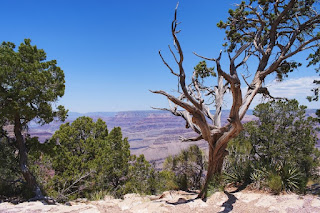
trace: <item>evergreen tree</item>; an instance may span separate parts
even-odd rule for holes
[[[127,177],[126,186],[126,193],[135,193],[150,194],[154,194],[157,192],[157,188],[156,177],[157,174],[155,170],[151,164],[145,159],[144,155],[139,155],[141,156],[137,157],[135,155],[131,156],[129,170]]]
[[[315,174],[319,164],[319,152],[315,147],[317,140],[314,128],[314,119],[305,115],[306,106],[300,106],[296,100],[284,101],[270,102],[258,105],[255,109],[253,113],[259,120],[246,123],[244,132],[237,138],[232,141],[228,148],[230,156],[227,166],[227,173],[234,176],[235,173],[242,172],[242,175],[238,175],[238,180],[247,181],[247,182],[254,181],[257,175],[261,175],[265,177],[259,177],[271,183],[277,183],[276,179],[281,179],[280,188],[288,190],[304,189],[307,180]],[[234,168],[239,166],[239,170]],[[247,175],[244,174],[247,170]]]
[[[117,197],[123,195],[124,187],[126,179],[128,172],[129,166],[128,162],[130,157],[130,146],[128,142],[127,138],[122,139],[122,133],[120,127],[115,127],[108,136],[108,143],[110,147],[110,154],[108,159],[108,163],[106,166],[106,176],[105,180],[108,184],[107,188],[113,189],[113,194]]]
[[[109,133],[105,122],[99,119],[95,123],[90,117],[80,117],[72,123],[62,124],[52,137],[48,143],[42,146],[46,146],[47,154],[51,163],[54,174],[50,182],[46,187],[48,192],[52,196],[61,201],[72,199],[79,197],[89,197],[92,193],[103,190],[108,192],[117,196],[121,195],[122,190],[128,170],[128,161],[130,154],[129,145],[127,139],[123,139],[120,127],[115,128]]]
[[[46,61],[46,54],[43,49],[39,49],[35,46],[31,46],[31,39],[25,39],[16,52],[15,44],[8,42],[3,42],[0,46],[0,107],[1,105],[0,116],[5,124],[13,124],[16,143],[14,144],[19,151],[19,162],[20,170],[29,188],[35,193],[37,198],[43,197],[39,186],[34,176],[29,170],[27,151],[24,137],[22,132],[28,127],[28,123],[32,120],[36,120],[40,124],[50,123],[56,117],[63,119],[67,116],[63,106],[58,106],[56,111],[52,108],[52,104],[56,102],[58,98],[64,95],[65,86],[64,73],[57,65],[56,60]]]

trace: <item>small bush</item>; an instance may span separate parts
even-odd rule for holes
[[[283,187],[282,184],[281,176],[280,176],[276,174],[271,174],[269,178],[268,185],[268,186],[271,190],[273,193],[278,194],[281,192]]]
[[[223,182],[223,177],[224,176],[221,175],[217,176],[213,177],[213,178],[210,182],[208,186],[207,195],[207,197],[209,197],[216,192],[224,191],[224,188],[225,186]]]
[[[263,167],[260,169],[255,168],[251,174],[250,177],[251,183],[252,181],[252,186],[257,189],[261,189],[262,187],[266,185],[266,177],[268,176],[268,172],[267,172],[266,168]]]
[[[204,155],[201,149],[196,145],[194,145],[185,150],[182,150],[179,154],[175,156],[171,156],[167,157],[163,165],[164,171],[169,171],[174,173],[174,180],[179,189],[184,190],[195,190],[200,189],[201,185],[204,180],[204,173],[207,163],[205,159]]]
[[[101,190],[99,191],[98,191],[91,193],[89,197],[91,198],[89,199],[95,201],[99,200],[103,200],[106,195],[108,195],[108,192],[106,191]]]
[[[169,171],[163,170],[165,171],[160,171],[158,174],[158,185],[157,187],[159,192],[161,192],[171,190],[177,190],[180,188],[175,180],[175,173],[171,171]]]
[[[284,101],[270,102],[258,105],[255,109],[253,113],[258,119],[244,124],[244,131],[241,132],[238,137],[230,141],[227,148],[229,153],[224,165],[224,172],[227,181],[234,183],[250,183],[255,188],[260,189],[268,186],[273,192],[278,193],[282,190],[304,193],[306,189],[306,184],[308,179],[314,179],[317,175],[317,169],[319,166],[320,152],[314,147],[317,141],[317,137],[314,128],[315,124],[313,118],[307,116],[305,106],[300,106],[296,100]]]
[[[294,191],[300,188],[305,188],[305,184],[302,184],[305,182],[297,169],[289,166],[284,166],[281,170],[280,172],[281,174],[283,185],[286,191]]]
[[[17,154],[17,150],[15,147],[15,141],[0,137],[0,197],[10,197],[21,196],[27,198],[31,197],[26,193],[29,189],[24,190],[27,186],[20,171],[19,164],[19,159]]]

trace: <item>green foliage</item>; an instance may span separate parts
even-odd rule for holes
[[[109,133],[105,122],[99,119],[95,122],[89,117],[80,117],[72,123],[62,124],[52,137],[48,143],[44,144],[42,150],[44,150],[40,167],[34,169],[37,171],[44,169],[51,169],[55,173],[50,177],[44,177],[45,181],[42,182],[48,194],[60,201],[63,201],[80,197],[85,197],[89,198],[95,193],[101,191],[108,191],[111,195],[118,196],[122,194],[123,187],[128,170],[128,160],[130,155],[129,144],[126,138],[122,139],[121,129],[119,127],[115,128]]]
[[[181,153],[175,156],[170,156],[165,160],[164,165],[164,170],[173,172],[175,175],[174,179],[178,188],[184,190],[195,189],[199,189],[203,180],[203,173],[206,166],[206,161],[205,163],[204,155],[197,145],[193,145],[186,150],[182,150]]]
[[[254,169],[250,175],[250,181],[251,181],[254,188],[258,189],[262,189],[266,182],[266,178],[270,175],[269,174],[266,168],[262,166],[261,168],[254,168]]]
[[[303,183],[301,177],[300,173],[297,168],[292,167],[289,165],[285,165],[281,167],[280,174],[282,182],[283,187],[287,190],[292,191],[302,188],[298,185],[302,185],[304,187],[306,183]],[[306,179],[305,181],[307,181]]]
[[[28,128],[28,124],[31,120],[35,120],[40,124],[50,123],[54,118],[58,118],[64,121],[67,112],[63,106],[58,106],[55,110],[52,106],[58,99],[64,95],[65,86],[64,73],[57,65],[56,60],[46,61],[46,54],[43,49],[39,49],[35,46],[31,46],[31,39],[26,39],[20,45],[17,51],[15,44],[8,42],[3,42],[0,46],[0,104],[1,108],[0,113],[1,123],[6,125],[10,124],[14,124],[15,142],[14,152],[19,154],[19,163],[20,168],[25,168],[21,172],[27,182],[26,186],[29,188],[24,191],[30,191],[30,197],[33,191],[38,196],[42,196],[34,177],[29,170],[26,145],[27,143],[22,136],[22,131]],[[39,144],[38,140],[28,138],[34,142]],[[12,155],[12,152],[8,152],[8,155]]]
[[[286,10],[291,1],[287,0],[282,1],[266,0],[249,0],[243,1],[234,8],[229,10],[229,16],[227,20],[217,23],[217,27],[224,30],[226,35],[226,41],[223,45],[229,53],[236,53],[244,44],[255,41],[256,48],[251,49],[251,54],[256,56],[260,62],[259,69],[263,70],[267,61],[276,61],[280,55],[285,56],[294,52],[300,46],[307,43],[312,40],[316,41],[319,40],[319,29],[318,31],[319,19],[314,19],[318,14],[318,2],[313,0],[308,1],[304,0],[295,1],[291,8],[287,12]],[[276,70],[278,80],[281,80],[302,64],[297,62],[284,60],[278,66]],[[309,62],[308,65],[316,65],[319,60],[319,45],[315,42],[308,58]],[[290,51],[283,51],[284,47],[288,47]],[[303,49],[294,53],[290,57],[303,50]],[[276,55],[273,59],[271,55]]]
[[[259,38],[264,40],[266,46],[271,39],[272,41],[272,35],[271,31],[275,20],[278,16],[286,7],[289,2],[285,1],[278,2],[271,0],[251,0],[249,1],[243,1],[234,9],[229,9],[229,19],[225,22],[221,21],[216,25],[220,28],[226,30],[226,37],[229,43],[229,47],[228,51],[232,51],[237,44],[242,44],[246,41],[250,41],[254,39],[255,33],[247,33],[250,32],[257,32],[260,28],[261,23],[257,19],[257,13],[261,14],[259,17],[264,23],[264,29]],[[299,24],[296,20],[296,15],[302,19],[308,19],[314,15],[314,11],[312,11],[312,8],[315,7],[315,1],[309,1],[301,0],[296,2],[292,10],[288,11],[288,13],[280,19],[279,28],[289,25],[295,27]],[[312,28],[310,29],[302,29],[309,32],[313,30]],[[300,37],[299,40],[304,40],[304,37]],[[282,35],[284,37],[285,33],[284,31]]]
[[[228,148],[229,156],[231,156],[225,159],[224,166],[223,177],[226,182],[229,183],[242,183],[245,179],[247,183],[247,181],[249,178],[251,171],[250,159],[249,155],[252,150],[252,146],[250,141],[246,139],[242,140],[238,140],[244,135],[244,131],[242,131],[239,137],[234,139],[233,141],[230,141]]]
[[[156,172],[155,170],[145,158],[144,155],[139,155],[141,156],[137,157],[134,155],[132,157],[131,155],[129,170],[127,177],[127,181],[125,186],[126,190],[126,193],[152,194],[155,194],[157,190],[156,181]]]
[[[307,59],[309,60],[309,62],[307,66],[309,67],[310,66],[314,66],[318,65],[319,67],[320,63],[319,65],[320,59],[320,48],[318,48],[314,53],[310,53]],[[318,72],[320,71],[320,67],[316,68],[316,71]]]
[[[283,187],[282,185],[281,176],[277,174],[271,174],[268,181],[268,186],[272,191],[273,193],[278,194],[282,191],[282,187]]]
[[[296,100],[284,101],[270,102],[258,105],[254,111],[254,115],[260,120],[249,122],[244,125],[245,129],[238,137],[230,142],[228,146],[229,154],[225,164],[225,172],[231,174],[228,180],[231,182],[244,182],[248,183],[252,182],[255,187],[259,188],[268,187],[277,192],[280,187],[278,183],[279,175],[282,189],[289,191],[303,191],[309,178],[315,174],[319,165],[319,152],[315,147],[317,140],[314,128],[315,124],[314,119],[306,117],[305,112],[306,106],[300,106]]]
[[[238,164],[236,164],[232,166],[226,167],[229,169],[226,171],[224,171],[223,176],[226,182],[233,183],[242,183],[244,179],[245,180],[248,180],[248,169],[250,169],[250,167],[248,167],[248,162],[245,162],[246,165]],[[230,163],[229,161],[228,163]]]
[[[12,122],[18,114],[22,120],[24,125],[35,118],[40,124],[49,123],[56,117],[63,119],[65,119],[66,111],[63,106],[58,106],[56,111],[52,108],[51,104],[57,101],[58,97],[62,97],[64,95],[65,85],[64,74],[60,67],[57,66],[56,60],[46,61],[46,54],[43,49],[39,49],[35,46],[31,46],[31,39],[25,39],[23,44],[22,42],[16,52],[15,49],[15,44],[8,42],[3,42],[0,46],[0,102],[1,108],[0,113],[0,117],[5,118],[8,122]]]
[[[109,195],[110,194],[106,191],[100,190],[101,191],[92,192],[90,195],[90,200],[95,200],[93,201],[102,200],[106,197],[105,196]]]
[[[164,191],[173,190],[179,190],[179,187],[176,181],[176,177],[174,172],[172,171],[164,170],[159,172],[158,171],[157,178],[157,189],[160,193]]]
[[[22,175],[20,174],[19,167],[18,157],[17,156],[16,149],[14,146],[14,141],[8,139],[4,137],[0,137],[0,196],[4,196],[8,197],[12,196],[16,196],[22,193],[22,189],[23,185],[22,180]]]
[[[207,197],[209,197],[215,193],[215,192],[219,192],[224,191],[224,188],[225,186],[223,182],[223,176],[219,175],[217,175],[213,177],[208,186]]]
[[[195,77],[198,78],[199,78],[199,77],[203,79],[204,78],[211,76],[215,77],[216,75],[215,71],[214,73],[214,68],[212,67],[207,67],[206,61],[202,61],[198,63],[194,69],[196,71],[195,73]]]
[[[105,123],[99,118],[95,123],[90,117],[80,117],[72,123],[62,124],[52,137],[47,143],[38,145],[29,141],[27,142],[30,152],[29,158],[32,162],[31,169],[49,196],[53,197],[59,201],[66,201],[81,197],[85,197],[94,200],[102,199],[106,195],[110,195],[116,197],[122,197],[125,193],[155,194],[167,190],[178,188],[175,181],[175,174],[171,171],[165,171],[157,172],[154,167],[145,159],[144,155],[136,156],[130,156],[129,144],[126,137],[123,140],[121,130],[118,126],[109,133]],[[197,153],[201,151],[193,147],[189,153]],[[200,160],[192,156],[193,161]]]
[[[289,62],[285,60],[279,65],[279,66],[277,70],[276,71],[277,75],[277,79],[278,81],[282,81],[283,79],[288,77],[288,73],[292,72],[299,67],[303,65],[302,64],[294,61],[293,62]]]
[[[125,178],[128,173],[129,166],[128,162],[130,155],[130,146],[128,142],[127,138],[122,139],[121,127],[117,127],[112,130],[108,136],[108,141],[110,148],[108,159],[105,161],[101,161],[102,166],[106,161],[109,164],[105,168],[105,173],[106,175],[104,179],[107,189],[113,190],[112,195],[117,197],[122,196],[126,179]],[[101,152],[107,152],[106,150],[102,149]]]

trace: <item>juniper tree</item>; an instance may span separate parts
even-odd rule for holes
[[[117,127],[113,129],[109,132],[106,123],[99,118],[95,123],[92,118],[83,116],[78,118],[71,123],[62,124],[49,141],[43,145],[46,146],[44,154],[49,157],[49,161],[52,163],[51,169],[55,172],[50,182],[46,186],[50,195],[60,201],[64,201],[80,197],[89,197],[94,193],[102,190],[118,196],[122,195],[122,192],[128,171],[130,154],[129,145],[127,138],[122,138],[121,128]]]
[[[214,175],[221,173],[222,165],[225,157],[228,153],[226,149],[228,142],[239,134],[243,128],[241,121],[245,115],[256,94],[272,97],[267,88],[262,85],[267,76],[275,73],[278,79],[282,79],[301,65],[300,61],[295,61],[293,57],[302,52],[316,53],[319,49],[320,34],[319,30],[320,16],[318,12],[317,1],[311,0],[248,0],[236,5],[236,9],[230,9],[228,19],[217,24],[219,28],[224,29],[226,34],[225,52],[220,51],[217,58],[209,58],[195,54],[203,59],[215,62],[217,76],[206,74],[205,77],[216,78],[218,84],[214,87],[206,86],[201,79],[200,73],[210,73],[211,69],[203,69],[207,66],[195,67],[189,84],[186,80],[186,73],[183,66],[184,58],[182,47],[177,36],[178,32],[177,9],[176,7],[173,23],[172,21],[171,30],[175,49],[169,48],[178,66],[177,72],[167,63],[159,50],[160,57],[173,75],[177,77],[181,91],[178,97],[161,90],[151,92],[163,95],[174,105],[169,108],[163,109],[185,119],[187,128],[190,128],[199,135],[194,138],[186,138],[181,141],[197,141],[203,139],[208,142],[209,147],[208,170],[205,183],[199,195],[200,198],[205,198],[208,185]],[[232,104],[226,124],[221,125],[221,116],[224,95],[228,90],[232,93]],[[203,96],[213,97],[215,113],[213,115]],[[241,72],[243,65],[247,65],[247,70],[252,74],[251,79],[244,77],[241,81]],[[220,62],[223,55],[227,55],[228,59],[224,67]],[[241,86],[247,86],[247,90],[242,94]]]
[[[125,182],[126,193],[136,193],[151,194],[155,194],[157,190],[157,174],[154,167],[145,159],[144,155],[140,155],[139,157],[138,157],[134,155],[130,156],[129,168],[126,183]]]
[[[279,100],[260,104],[255,107],[253,114],[259,119],[244,124],[244,130],[234,139],[228,145],[229,155],[225,166],[227,177],[233,181],[235,176],[237,181],[247,183],[253,181],[256,185],[258,181],[262,183],[271,178],[267,176],[277,175],[281,177],[283,189],[290,190],[304,190],[307,181],[317,172],[319,164],[319,151],[315,146],[317,142],[317,137],[314,129],[315,123],[313,117],[306,117],[306,106],[299,106],[298,101],[294,100],[285,101]]]
[[[43,197],[39,186],[34,176],[30,171],[28,167],[28,162],[27,151],[23,131],[27,130],[28,124],[31,120],[35,120],[40,124],[50,123],[56,117],[63,120],[66,116],[66,112],[63,106],[58,106],[55,110],[52,106],[58,99],[64,95],[65,83],[63,70],[57,66],[56,60],[46,60],[46,54],[44,50],[31,45],[31,39],[25,39],[23,44],[22,42],[17,50],[15,44],[8,42],[3,42],[0,46],[0,104],[1,108],[0,113],[0,117],[4,120],[6,124],[13,124],[16,146],[19,151],[19,163],[21,172],[29,188],[35,193],[37,198]]]

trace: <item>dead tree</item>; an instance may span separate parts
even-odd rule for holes
[[[287,60],[300,52],[308,50],[313,51],[319,48],[320,35],[319,30],[320,16],[314,8],[314,1],[283,0],[267,1],[261,4],[254,0],[236,5],[236,10],[229,12],[230,16],[225,23],[221,22],[217,25],[222,29],[226,29],[227,40],[225,53],[229,58],[228,71],[223,70],[220,61],[223,54],[222,50],[217,58],[207,58],[194,53],[203,59],[215,62],[217,73],[217,85],[213,88],[204,86],[197,77],[197,69],[193,73],[191,83],[187,85],[185,72],[183,66],[184,57],[180,42],[177,37],[178,32],[177,7],[175,13],[171,28],[176,53],[168,46],[180,70],[176,73],[158,51],[161,59],[174,76],[178,78],[179,82],[178,86],[182,91],[179,98],[160,90],[150,92],[166,96],[174,105],[162,110],[166,110],[185,119],[187,128],[190,128],[199,135],[194,138],[182,138],[182,142],[203,140],[208,141],[209,159],[206,180],[198,197],[205,200],[208,184],[215,175],[221,173],[224,159],[227,154],[227,145],[229,141],[240,133],[243,127],[241,122],[255,96],[259,93],[271,97],[269,91],[262,85],[266,77],[275,72],[280,79],[302,64],[292,61]],[[224,95],[227,91],[231,91],[233,101],[226,124],[222,126],[221,117]],[[245,78],[241,80],[238,72],[243,68],[245,64],[254,76],[249,84]],[[208,106],[205,102],[204,95],[210,95],[214,100],[215,112],[213,116]],[[247,92],[243,95],[241,89],[241,82],[247,83]],[[249,58],[258,62],[256,67],[248,63]]]

